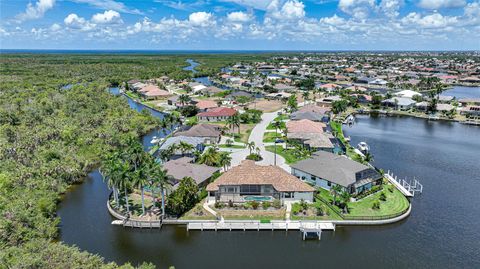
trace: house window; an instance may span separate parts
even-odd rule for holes
[[[235,187],[227,187],[226,190],[227,193],[235,193]]]
[[[285,192],[285,193],[284,197],[287,198],[292,198],[292,196],[293,196],[291,192]]]

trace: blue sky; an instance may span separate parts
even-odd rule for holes
[[[0,48],[7,49],[136,49],[159,50],[318,50],[480,50],[480,0],[302,0],[223,0],[219,1],[205,0],[196,1],[184,0],[0,0]]]

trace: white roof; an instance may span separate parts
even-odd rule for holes
[[[421,97],[421,94],[415,91],[411,90],[403,90],[394,94],[397,96],[402,97],[404,97],[411,98],[416,95],[420,95]]]

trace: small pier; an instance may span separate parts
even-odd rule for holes
[[[403,193],[406,197],[414,197],[416,192],[417,193],[421,194],[423,191],[423,186],[418,180],[414,178],[413,180],[409,181],[405,179],[399,179],[395,176],[394,178],[393,174],[389,171],[387,171],[387,172],[384,176]]]
[[[112,221],[112,225],[119,225],[124,227],[139,228],[148,228],[153,229],[151,228],[156,228],[160,229],[161,228],[163,224],[162,220],[154,221],[144,221],[124,219],[125,220],[116,220]]]

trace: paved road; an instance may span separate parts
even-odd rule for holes
[[[262,161],[257,162],[257,164],[264,165],[274,165],[274,154],[270,152],[265,150],[263,140],[263,136],[269,123],[274,120],[277,116],[277,112],[272,112],[270,113],[264,113],[262,116],[262,121],[254,127],[251,133],[248,141],[255,143],[256,147],[259,147],[261,156],[264,157]],[[232,158],[232,166],[236,166],[240,164],[243,159],[244,161],[249,152],[248,148],[240,151],[234,152],[231,154]],[[291,168],[285,162],[284,158],[277,154],[277,165],[289,173],[291,172]]]

